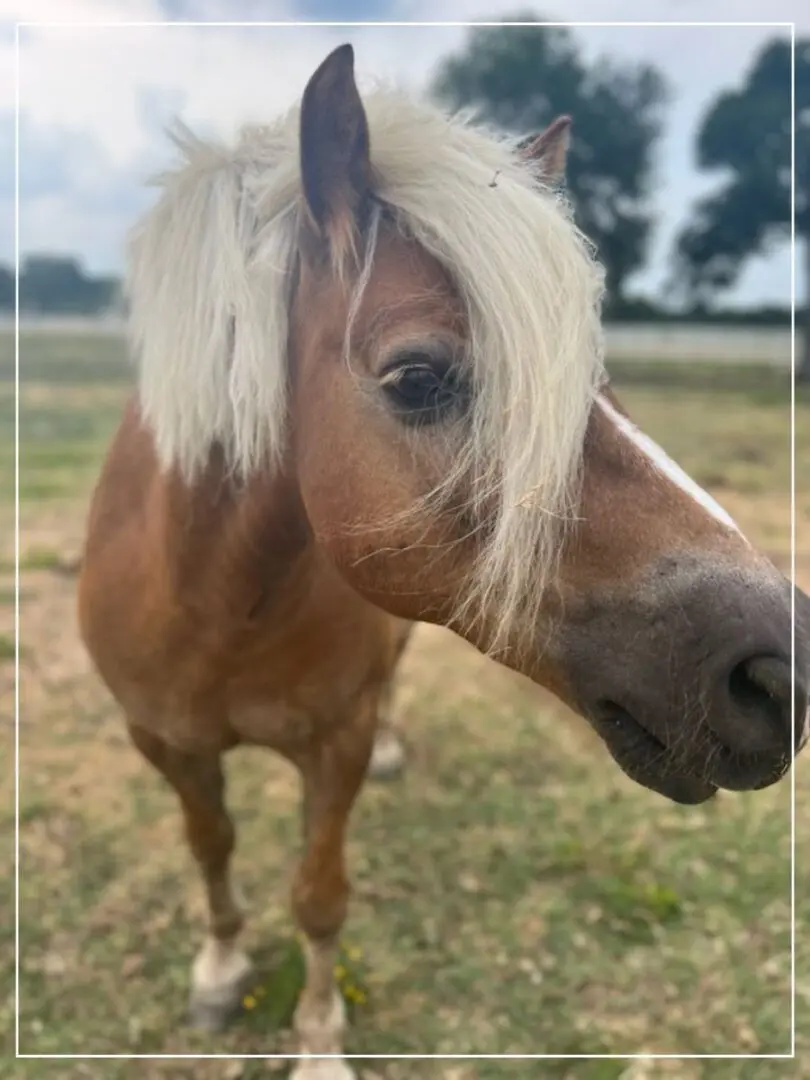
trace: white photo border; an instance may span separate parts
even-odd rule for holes
[[[15,592],[14,615],[15,637],[15,734],[14,739],[15,773],[15,1060],[266,1060],[271,1061],[311,1059],[360,1060],[692,1060],[792,1060],[796,1058],[796,805],[795,766],[790,769],[791,810],[790,833],[790,981],[790,1050],[785,1053],[757,1054],[729,1053],[705,1054],[652,1053],[618,1054],[372,1054],[170,1054],[85,1054],[21,1053],[20,1046],[20,598],[20,502],[19,498],[20,430],[20,30],[29,28],[70,29],[111,29],[173,27],[197,28],[274,27],[356,28],[409,27],[478,28],[512,26],[523,27],[538,26],[536,22],[521,21],[506,23],[495,20],[458,21],[314,20],[292,21],[197,21],[193,20],[57,22],[19,21],[15,23],[14,201],[15,325],[14,365],[15,369],[15,537]],[[794,690],[792,697],[792,724],[795,729],[795,598],[796,576],[795,417],[796,352],[795,347],[796,291],[795,203],[796,173],[795,169],[796,129],[795,84],[796,23],[781,21],[550,21],[541,24],[548,27],[615,28],[703,27],[708,28],[765,28],[791,31],[791,198],[790,221],[791,279],[790,492],[791,665]]]

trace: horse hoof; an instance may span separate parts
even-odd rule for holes
[[[405,763],[405,753],[401,742],[395,734],[386,731],[379,734],[375,740],[368,768],[367,775],[372,780],[386,780],[394,778],[402,773]]]
[[[219,1033],[226,1029],[235,1019],[241,1010],[241,995],[234,1000],[226,1002],[215,1002],[203,1000],[197,995],[192,995],[189,1003],[188,1016],[190,1026],[197,1029],[213,1033]]]
[[[192,987],[189,999],[189,1022],[193,1027],[212,1032],[222,1031],[241,1012],[244,995],[254,975],[252,964],[246,955],[236,950],[229,954],[225,963],[219,970],[211,969],[210,943],[201,952],[196,961],[192,975]]]

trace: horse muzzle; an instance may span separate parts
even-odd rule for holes
[[[567,674],[581,712],[588,719],[622,769],[636,781],[678,802],[705,802],[718,788],[753,791],[781,780],[808,736],[808,673],[810,669],[810,600],[799,590],[794,590],[796,621],[792,631],[790,585],[768,564],[746,569],[707,567],[696,559],[685,565],[669,560],[654,569],[641,589],[637,583],[631,598],[615,594],[587,601],[587,608],[574,615],[564,631]],[[791,661],[795,642],[795,666]]]

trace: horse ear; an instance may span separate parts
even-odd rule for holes
[[[570,143],[571,117],[566,114],[557,118],[542,132],[523,141],[519,148],[520,155],[526,160],[535,163],[542,178],[556,182],[564,178],[567,155]]]
[[[304,197],[317,232],[339,248],[353,247],[353,240],[370,186],[369,134],[366,116],[354,78],[354,51],[349,43],[336,49],[325,59],[312,76],[303,95],[300,119],[300,163]]]

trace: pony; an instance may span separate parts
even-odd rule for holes
[[[292,912],[304,943],[306,974],[293,1021],[301,1052],[294,1080],[345,1080],[354,1074],[342,1053],[346,1017],[332,974],[350,893],[344,851],[350,811],[364,779],[398,658],[414,623],[439,623],[550,691],[588,720],[625,774],[671,800],[696,805],[722,789],[758,789],[781,780],[807,736],[808,598],[796,590],[796,679],[792,676],[791,586],[722,509],[630,421],[608,383],[603,360],[602,267],[574,220],[562,183],[571,120],[562,116],[536,137],[514,139],[381,86],[360,98],[351,45],[342,45],[312,73],[299,105],[266,126],[246,127],[232,146],[200,139],[181,126],[174,135],[182,161],[160,178],[160,195],[130,236],[128,279],[130,332],[139,381],[105,459],[91,503],[78,594],[79,628],[95,668],[121,709],[133,744],[175,791],[207,896],[208,928],[191,973],[190,1014],[195,1023],[218,1029],[238,1005],[251,964],[237,942],[243,919],[228,870],[235,837],[224,799],[223,755],[238,743],[270,747],[298,768],[302,782],[303,847],[292,887]]]

